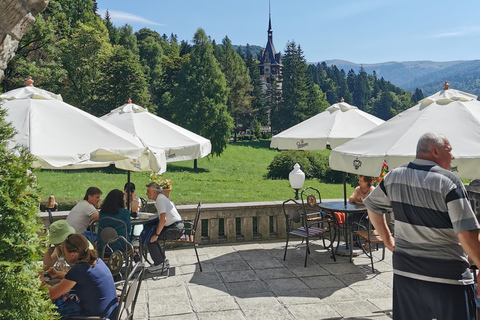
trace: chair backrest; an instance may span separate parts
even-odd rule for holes
[[[125,222],[119,219],[110,216],[106,216],[98,220],[98,229],[100,233],[100,239],[105,243],[110,239],[119,236],[121,236],[127,239],[129,238],[128,233],[127,226]],[[122,227],[125,231],[121,233],[118,232]]]
[[[307,206],[311,208],[315,208],[318,209],[317,199],[320,203],[322,202],[321,197],[319,190],[310,186],[309,186],[307,187],[301,191],[301,197],[302,203],[305,207]]]
[[[136,303],[138,298],[139,291],[143,280],[146,269],[143,262],[137,262],[128,275],[126,279],[117,284],[122,285],[122,289],[121,294],[119,300],[119,304],[117,316],[117,320],[133,319],[134,312]]]
[[[302,211],[301,204],[294,199],[290,199],[283,202],[282,206],[286,222],[287,232],[288,232],[293,229],[293,223],[299,223],[302,219],[303,209]]]
[[[141,205],[139,211],[140,212],[147,212],[147,205],[148,203],[146,199],[141,197],[140,196]]]

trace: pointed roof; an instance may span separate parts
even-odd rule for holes
[[[273,41],[273,31],[271,25],[271,15],[269,12],[269,24],[267,32],[268,34],[268,38],[266,46],[261,55],[260,60],[259,66],[266,64],[264,63],[268,63],[272,65],[281,65],[281,53],[277,53],[274,46]]]

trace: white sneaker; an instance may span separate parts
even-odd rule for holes
[[[167,258],[164,262],[158,265],[153,265],[147,268],[147,271],[150,273],[163,273],[163,272],[168,270],[170,266],[168,259]]]

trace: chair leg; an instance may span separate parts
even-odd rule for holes
[[[194,241],[193,244],[196,255],[199,266],[201,272],[203,271],[202,268],[201,264],[197,250],[197,245]]]
[[[283,260],[287,259],[286,258],[287,251],[289,239],[288,233],[287,236],[285,248],[284,256]]]
[[[304,267],[308,266],[307,265],[308,254],[310,254],[309,244],[309,240],[307,236],[306,241],[306,249],[305,260]]]
[[[375,272],[373,258],[372,250],[372,246],[371,242],[368,241],[367,243],[369,244],[369,250],[371,263],[372,269],[372,273],[374,273]]]
[[[335,262],[336,262],[335,252],[334,248],[334,244],[336,233],[335,234],[332,240],[332,227],[330,226],[329,234],[330,244],[330,249],[332,253],[332,257]]]

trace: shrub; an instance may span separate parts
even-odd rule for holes
[[[36,187],[36,179],[34,174],[28,174],[28,168],[32,165],[33,158],[24,147],[9,148],[8,143],[14,136],[14,130],[11,125],[5,122],[6,111],[2,107],[0,102],[0,239],[0,319],[54,319],[57,315],[47,293],[46,289],[41,287],[38,275],[42,267],[37,263],[41,258],[41,253],[44,249],[41,245],[45,243],[45,238],[39,238],[38,234],[42,232],[43,224],[36,216],[37,212],[38,198]]]
[[[277,154],[274,158],[272,162],[268,167],[267,178],[278,179],[288,179],[289,174],[292,170],[295,163],[298,163],[307,178],[313,178],[314,172],[309,157],[306,156],[308,152],[304,151],[288,150],[290,151],[283,151]]]
[[[299,163],[301,169],[305,174],[306,178],[314,178],[326,183],[343,183],[343,172],[332,170],[329,166],[329,160],[327,155],[324,155],[314,151],[304,151],[291,150],[287,151],[283,151],[277,154],[268,168],[267,178],[278,179],[288,179],[288,176],[295,163]],[[353,186],[358,186],[358,179],[356,174],[349,174],[346,181]]]

